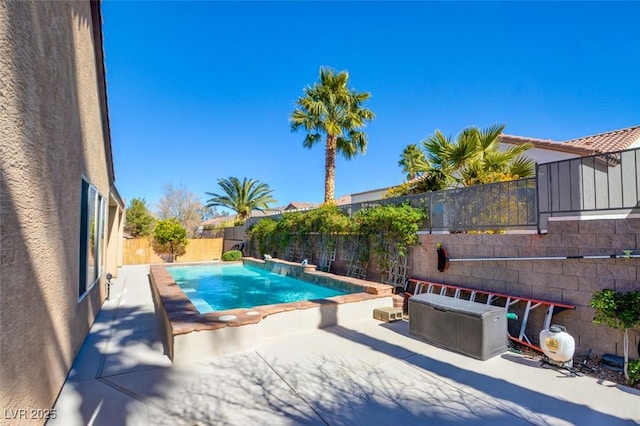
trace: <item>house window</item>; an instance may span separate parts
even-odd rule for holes
[[[106,205],[104,197],[98,192],[96,187],[92,185],[87,181],[82,179],[80,235],[79,295],[79,299],[83,298],[84,296],[100,278],[103,273],[104,255],[103,243],[104,239],[106,212]]]

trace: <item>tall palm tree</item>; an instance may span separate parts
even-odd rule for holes
[[[329,68],[320,68],[320,81],[304,89],[304,95],[298,98],[296,102],[296,109],[290,114],[291,131],[305,130],[307,134],[303,142],[304,148],[311,148],[321,140],[321,135],[325,133],[325,203],[333,203],[335,190],[335,168],[336,154],[339,153],[348,160],[352,159],[358,154],[366,152],[367,142],[367,136],[362,130],[368,121],[372,120],[375,116],[373,112],[362,106],[364,102],[370,98],[370,92],[358,92],[347,87],[349,74],[345,71],[338,73]]]
[[[427,167],[427,165],[424,153],[416,144],[409,144],[403,151],[398,165],[401,166],[403,171],[406,175],[408,181],[415,178],[423,173]]]
[[[465,128],[453,142],[450,137],[445,137],[439,130],[428,137],[422,142],[427,162],[431,168],[448,177],[451,181],[463,186],[468,186],[519,178],[532,177],[535,172],[535,162],[522,154],[532,146],[528,144],[514,146],[502,152],[499,148],[500,137],[505,125],[494,125],[484,130],[473,127]]]
[[[244,220],[249,217],[252,210],[263,210],[268,208],[268,204],[277,202],[271,195],[272,191],[268,184],[244,177],[242,181],[235,177],[231,177],[227,179],[218,179],[218,183],[225,195],[214,193],[206,192],[206,194],[212,196],[207,202],[206,207],[220,206],[228,208],[235,211],[238,215],[238,219]]]

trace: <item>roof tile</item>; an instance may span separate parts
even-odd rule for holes
[[[564,142],[568,145],[590,149],[598,153],[610,152],[615,151],[625,150],[640,138],[640,126],[636,126],[608,132],[579,138]]]
[[[581,156],[624,150],[640,139],[640,126],[636,126],[627,128],[598,134],[569,140],[560,142],[556,141],[502,134],[500,137],[502,143],[517,145],[528,143],[537,148],[572,153]]]

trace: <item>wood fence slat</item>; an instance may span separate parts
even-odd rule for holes
[[[176,263],[185,262],[215,260],[220,259],[222,255],[223,245],[223,238],[213,238],[211,239],[191,239],[186,247],[186,251],[185,255],[178,257]],[[163,259],[153,251],[150,240],[142,237],[137,239],[125,239],[123,242],[123,264],[129,265],[138,264],[163,263]]]

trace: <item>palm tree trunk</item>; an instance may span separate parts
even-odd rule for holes
[[[337,136],[327,134],[325,154],[325,194],[324,203],[334,203],[335,183],[335,166],[337,143]]]

